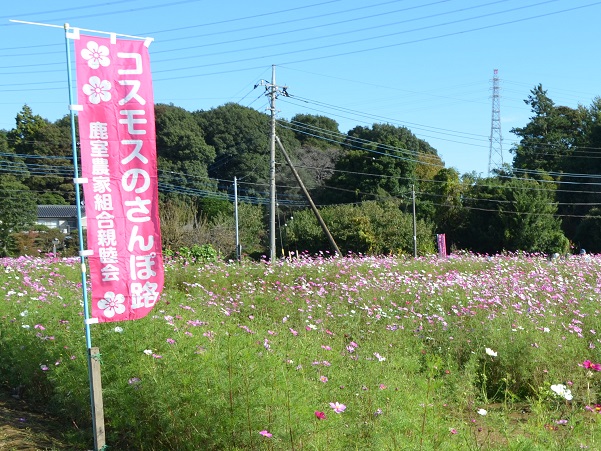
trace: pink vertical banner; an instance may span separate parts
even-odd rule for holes
[[[77,86],[78,99],[82,109],[78,112],[82,178],[87,179],[83,186],[87,227],[87,246],[91,253],[89,257],[90,278],[92,290],[92,308],[91,317],[99,322],[112,322],[138,319],[147,315],[156,303],[163,288],[164,276],[158,205],[158,191],[154,105],[147,41],[96,37],[81,35],[75,41]]]
[[[437,245],[439,253],[439,257],[443,258],[447,256],[446,247],[446,235],[444,234],[437,234]]]

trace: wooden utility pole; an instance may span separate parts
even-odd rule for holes
[[[235,226],[235,230],[236,252],[236,258],[239,263],[241,260],[241,248],[239,236],[239,231],[238,208],[238,196],[237,179],[238,178],[234,177],[234,206]]]
[[[276,109],[275,104],[277,91],[275,69],[275,65],[272,65],[272,79],[270,87],[270,103],[271,119],[270,142],[270,262],[274,262],[276,257],[276,235],[275,231],[276,211],[276,192],[275,169],[275,141],[276,137],[275,133],[276,123]]]
[[[416,220],[416,216],[415,195],[415,188],[413,184],[412,187],[412,198],[413,220],[413,236],[414,254],[414,258],[417,258],[417,235]]]

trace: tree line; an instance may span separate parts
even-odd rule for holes
[[[556,105],[539,84],[525,101],[533,113],[527,125],[510,130],[520,139],[512,150],[513,164],[497,169],[492,176],[482,177],[474,173],[460,174],[453,168],[447,168],[434,147],[414,135],[408,128],[378,123],[341,132],[337,121],[321,115],[300,114],[277,123],[277,133],[342,252],[377,254],[413,252],[413,190],[414,192],[419,253],[435,252],[435,234],[445,233],[450,250],[463,249],[481,253],[522,250],[527,252],[566,253],[572,248],[600,252],[601,151],[600,100],[575,109]],[[228,259],[234,255],[233,180],[237,177],[241,243],[246,254],[257,257],[268,252],[269,160],[270,116],[247,107],[229,103],[209,110],[188,111],[172,104],[155,105],[161,221],[164,246],[170,251],[208,243]],[[5,255],[33,252],[36,236],[44,248],[52,232],[34,226],[37,204],[74,204],[74,193],[70,122],[68,116],[52,122],[36,114],[26,104],[16,116],[14,129],[0,131],[0,252]],[[329,245],[283,157],[276,156],[277,213],[277,246],[282,255],[304,250],[312,253],[329,250]],[[33,238],[23,245],[24,230]]]

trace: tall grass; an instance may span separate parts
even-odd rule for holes
[[[171,261],[166,266],[166,290],[151,315],[139,321],[92,325],[92,343],[100,348],[107,441],[112,449],[168,450],[225,449],[342,449],[545,449],[599,448],[600,374],[598,344],[601,257],[574,258],[550,262],[538,255],[477,256],[465,254],[442,260],[434,258],[303,258],[271,265],[251,262],[197,266]],[[67,437],[74,449],[90,447],[91,435],[87,365],[77,260],[24,259],[2,260],[0,314],[0,384],[73,424]]]

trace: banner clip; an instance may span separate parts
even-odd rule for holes
[[[74,178],[73,181],[74,184],[84,184],[88,183],[88,178],[84,177],[79,177],[81,178]]]
[[[94,252],[93,250],[87,249],[89,250],[85,250],[79,251],[79,254],[81,257],[92,256]]]
[[[69,110],[72,111],[83,111],[83,105],[73,104],[75,105],[69,105]]]
[[[94,324],[98,324],[99,322],[98,318],[89,318],[85,320],[85,324],[88,325]]]
[[[77,28],[66,29],[66,36],[67,38],[76,40],[80,39],[80,30],[81,29]],[[65,27],[68,28],[68,24],[65,24]]]

